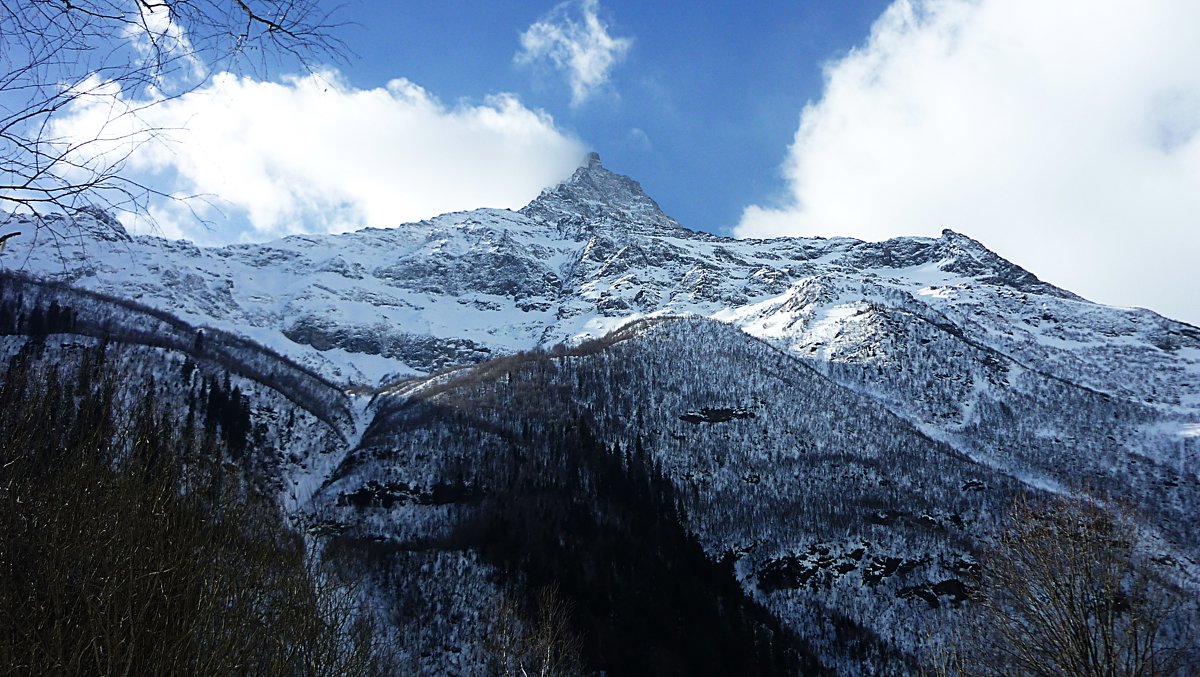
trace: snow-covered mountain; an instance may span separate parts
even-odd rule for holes
[[[75,227],[37,231],[18,217],[9,226],[24,233],[10,241],[0,260],[4,266],[167,310],[193,323],[227,329],[259,341],[342,381],[373,384],[388,376],[422,373],[542,345],[600,336],[634,318],[673,315],[713,316],[802,356],[839,361],[866,359],[867,344],[887,336],[886,318],[900,317],[959,328],[965,339],[1102,391],[1195,411],[1200,400],[1193,387],[1199,358],[1200,329],[1141,310],[1099,306],[1045,283],[967,237],[946,229],[939,239],[901,238],[873,244],[844,238],[728,239],[688,230],[661,212],[635,181],[609,172],[595,154],[569,181],[547,191],[519,212],[487,209],[445,215],[432,220],[341,235],[295,236],[268,243],[209,248],[151,237],[128,237],[118,223],[100,214],[82,214]],[[1114,364],[1137,370],[1117,376]]]
[[[1161,560],[1196,585],[1200,571],[1200,329],[1141,310],[1097,305],[1039,279],[966,236],[947,230],[940,238],[732,240],[689,230],[668,217],[634,180],[609,172],[594,155],[573,176],[518,211],[482,209],[389,228],[212,248],[128,234],[101,212],[39,230],[15,216],[7,225],[21,232],[0,255],[9,277],[4,297],[93,309],[92,328],[124,316],[121,337],[156,311],[174,337],[167,349],[216,360],[213,345],[247,339],[268,349],[252,359],[244,346],[220,361],[251,389],[275,392],[258,406],[279,430],[263,438],[276,461],[262,467],[285,507],[314,534],[393,552],[375,583],[394,598],[398,580],[422,581],[431,592],[405,604],[456,611],[462,617],[432,629],[398,613],[396,623],[441,670],[471,670],[470,629],[496,585],[493,573],[518,566],[481,542],[471,524],[513,529],[511,501],[531,480],[516,469],[533,457],[554,477],[567,432],[586,428],[590,437],[569,444],[624,453],[627,473],[639,453],[672,488],[682,524],[711,562],[728,562],[741,590],[825,667],[894,673],[926,631],[910,617],[952,614],[971,575],[974,551],[1016,490],[1065,491],[1085,486],[1118,497],[1144,514]],[[281,432],[278,408],[290,401],[305,411],[306,430],[321,429],[322,448],[289,453],[304,435]],[[189,341],[199,327],[208,343]]]

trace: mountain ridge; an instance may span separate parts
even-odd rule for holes
[[[1094,493],[1127,502],[1147,527],[1145,548],[1190,589],[1200,589],[1200,538],[1193,515],[1200,502],[1200,329],[1143,310],[1105,307],[1047,283],[957,231],[871,243],[847,238],[730,239],[689,230],[668,217],[634,180],[612,173],[596,157],[520,210],[481,209],[385,228],[213,248],[126,233],[112,217],[92,210],[54,223],[55,232],[74,234],[48,243],[29,223],[0,256],[0,351],[12,357],[34,344],[47,361],[73,359],[78,341],[120,343],[134,369],[153,374],[166,392],[193,361],[227,390],[245,392],[253,423],[246,471],[311,538],[372,562],[363,579],[397,635],[410,643],[414,670],[470,675],[485,659],[478,637],[500,586],[560,579],[595,618],[610,618],[607,598],[588,591],[609,584],[625,598],[653,597],[629,571],[652,565],[664,581],[675,571],[716,586],[720,600],[695,609],[736,608],[744,636],[782,642],[795,663],[854,674],[911,672],[930,624],[954,622],[1002,511],[1017,493]],[[646,551],[639,510],[654,511],[652,524],[672,552]],[[665,636],[643,648],[686,664],[685,643]],[[596,648],[596,666],[617,659]]]
[[[755,334],[781,341],[757,321],[746,321],[749,308],[774,306],[776,327],[791,319],[793,347],[814,337],[788,313],[806,308],[811,324],[819,324],[820,302],[848,296],[848,283],[861,282],[860,301],[876,293],[884,304],[897,302],[897,290],[940,316],[973,305],[971,286],[1033,294],[1055,305],[1086,302],[993,253],[977,241],[947,228],[939,238],[907,237],[872,243],[845,238],[789,238],[736,240],[688,230],[663,213],[635,181],[608,171],[595,154],[566,181],[547,190],[520,211],[480,210],[450,214],[392,229],[369,229],[341,235],[298,235],[263,244],[200,248],[187,242],[128,236],[115,220],[93,211],[78,215],[78,237],[35,243],[33,230],[12,240],[0,263],[109,293],[141,295],[146,302],[259,339],[336,378],[378,383],[384,377],[426,371],[544,344],[598,336],[631,318],[657,314],[694,314],[734,321]],[[1193,346],[1197,329],[1139,310],[1107,309],[1111,320],[1158,325],[1159,343]],[[353,306],[359,327],[339,331],[338,306]],[[327,355],[330,349],[344,349],[351,367],[339,369]],[[412,327],[399,336],[381,325]],[[978,332],[985,337],[998,333],[995,323]],[[497,333],[497,325],[508,325],[513,331]],[[1029,331],[1036,342],[1044,332]],[[452,295],[458,308],[444,303]],[[1055,316],[1048,306],[1040,315]]]

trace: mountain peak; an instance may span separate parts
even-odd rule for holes
[[[612,231],[656,235],[675,235],[690,232],[664,213],[656,202],[647,195],[639,183],[630,177],[613,172],[604,166],[598,153],[592,151],[568,180],[543,191],[539,197],[520,210],[521,213],[541,221],[556,225],[561,231],[575,235],[602,229]]]
[[[1034,274],[1002,257],[977,240],[946,227],[938,241],[943,255],[949,257],[951,262],[944,265],[942,269],[976,275],[992,283],[1022,290],[1070,299],[1080,299],[1077,295],[1041,280]]]

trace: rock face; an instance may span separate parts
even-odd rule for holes
[[[1137,387],[1162,376],[1102,384],[1113,360],[1127,361],[1132,350],[1148,368],[1141,376],[1164,373],[1197,346],[1200,330],[1143,311],[1099,307],[1042,281],[966,236],[946,230],[940,238],[900,238],[872,244],[849,239],[733,240],[690,231],[666,216],[634,180],[607,171],[595,155],[566,182],[550,189],[520,211],[482,210],[448,215],[388,230],[366,230],[338,236],[296,236],[265,244],[207,248],[147,237],[130,238],[104,214],[80,213],[80,239],[33,243],[31,230],[10,242],[0,264],[166,309],[192,320],[246,334],[337,378],[372,384],[389,375],[405,375],[544,345],[599,336],[629,320],[644,316],[693,315],[721,318],[793,352],[849,357],[867,324],[873,323],[872,340],[885,338],[881,316],[900,313],[957,330],[972,341],[1021,356],[1021,362],[1096,363],[1088,380],[1112,388]]]
[[[947,230],[938,238],[899,238],[874,244],[848,239],[733,240],[690,231],[666,216],[634,180],[607,171],[594,154],[567,182],[548,190],[520,211],[482,210],[448,215],[387,230],[366,230],[338,236],[296,236],[265,244],[207,248],[147,237],[129,238],[115,221],[93,211],[78,214],[79,239],[34,243],[32,228],[10,242],[0,264],[166,310],[196,324],[214,326],[254,339],[338,381],[372,386],[391,379],[464,365],[534,347],[597,338],[631,320],[644,317],[697,316],[728,322],[800,358],[814,360],[835,373],[849,364],[872,364],[881,369],[968,353],[984,367],[980,383],[1000,383],[1014,368],[1049,375],[1102,393],[1146,404],[1186,425],[1197,423],[1200,329],[1141,310],[1096,305],[1046,283],[966,236]],[[971,419],[966,407],[979,392],[973,370],[964,361],[909,387],[892,379],[876,379],[879,390],[918,420],[940,428]],[[922,404],[929,389],[938,392],[936,404]],[[956,406],[947,407],[944,396],[952,393]]]
[[[337,450],[303,451],[304,464],[270,465],[285,508],[314,534],[393,553],[374,583],[394,605],[400,580],[429,590],[394,610],[398,632],[424,647],[413,654],[424,670],[468,673],[480,656],[470,634],[495,593],[495,576],[553,571],[568,592],[590,590],[618,574],[627,550],[602,550],[642,532],[626,519],[638,509],[665,514],[655,538],[693,543],[701,557],[637,562],[730,584],[714,608],[737,608],[755,637],[791,638],[794,654],[843,672],[905,673],[923,631],[911,618],[953,619],[979,572],[974,554],[1015,492],[1101,488],[1144,514],[1159,559],[1194,587],[1200,579],[1200,538],[1194,516],[1200,504],[1200,329],[1143,310],[1103,307],[1046,283],[961,233],[869,243],[845,238],[735,240],[689,230],[665,215],[633,179],[613,174],[594,155],[571,178],[518,211],[476,210],[381,230],[213,248],[125,234],[116,222],[95,211],[77,215],[79,239],[36,243],[29,227],[0,254],[0,266],[27,281],[6,286],[5,313],[53,298],[58,307],[87,308],[96,337],[113,314],[136,326],[131,304],[171,316],[173,344],[187,350],[197,327],[208,327],[205,343],[241,342],[223,358],[265,398],[278,421],[280,402],[303,400]],[[558,518],[537,511],[557,505],[577,532],[580,564],[533,538]],[[518,559],[484,535],[498,530],[533,534]],[[425,626],[421,609],[449,609],[457,622]],[[283,372],[308,385],[285,392],[271,382]],[[670,657],[685,650],[664,640],[646,651]],[[248,369],[251,341],[271,349]],[[271,452],[286,461],[291,437],[280,437]],[[607,575],[585,561],[600,557],[614,562]],[[321,402],[337,402],[338,415],[323,418]]]
[[[639,183],[628,177],[616,174],[603,167],[598,154],[591,153],[584,167],[579,168],[569,180],[545,191],[533,202],[521,209],[520,213],[538,222],[552,226],[565,236],[580,240],[602,232],[619,238],[623,234],[646,236],[694,236],[699,235],[686,229],[662,212],[657,203],[644,192]]]

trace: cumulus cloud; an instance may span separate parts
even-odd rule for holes
[[[566,77],[572,91],[571,106],[579,106],[609,80],[611,71],[625,56],[632,45],[632,39],[611,37],[607,26],[598,16],[599,0],[572,0],[560,4],[526,30],[520,37],[521,49],[514,58],[518,64],[549,63]]]
[[[738,236],[845,235],[874,240],[901,235],[935,235],[946,226],[972,236],[1044,278],[1102,302],[1146,306],[1200,325],[1200,304],[1195,300],[1196,256],[1200,249],[1200,76],[1199,3],[1182,0],[1142,0],[1136,3],[1083,0],[1048,3],[1037,0],[897,0],[877,21],[866,44],[827,66],[824,96],[805,107],[784,167],[789,191],[774,205],[747,207],[735,232]]]
[[[212,196],[207,201],[155,202],[150,210],[163,234],[205,242],[251,240],[301,232],[336,232],[369,226],[386,227],[447,212],[485,206],[516,208],[531,200],[543,188],[565,178],[580,164],[587,150],[580,140],[558,129],[549,114],[527,108],[514,95],[498,94],[478,104],[445,105],[413,82],[397,78],[383,88],[358,89],[345,82],[337,72],[327,71],[272,83],[220,72],[201,88],[145,106],[146,102],[107,97],[85,98],[55,121],[54,135],[66,139],[114,139],[106,144],[91,143],[87,149],[125,158],[127,175],[172,194]],[[214,221],[212,229],[198,226],[191,210]]]

